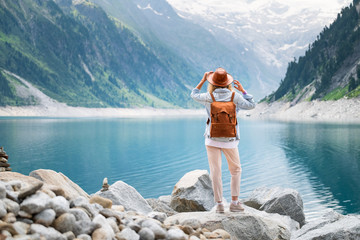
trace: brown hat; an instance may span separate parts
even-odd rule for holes
[[[232,83],[234,79],[233,78],[230,74],[227,73],[225,69],[221,68],[217,68],[215,72],[212,72],[207,76],[207,80],[213,85],[217,86],[224,87]]]

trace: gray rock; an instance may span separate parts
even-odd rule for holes
[[[69,207],[69,202],[62,196],[57,196],[53,198],[52,198],[50,202],[50,207],[56,212],[56,216],[60,216],[61,214],[66,213],[68,212],[70,208]]]
[[[188,239],[185,233],[181,230],[176,228],[171,228],[173,229],[170,229],[167,233],[166,239],[171,240],[186,240]]]
[[[127,225],[127,226],[136,232],[139,232],[141,230],[141,226],[134,222],[132,222]]]
[[[107,218],[112,217],[116,219],[119,225],[121,223],[123,218],[124,218],[124,214],[123,212],[113,211],[115,210],[104,208],[106,209],[101,210],[100,213],[101,214]]]
[[[112,228],[110,224],[108,223],[106,219],[103,215],[100,214],[96,216],[92,221],[93,223],[98,224],[100,225],[102,229],[103,229],[108,233],[111,238],[115,237],[115,233]]]
[[[0,199],[4,199],[6,196],[6,186],[1,180],[0,182]]]
[[[17,180],[12,180],[8,182],[6,182],[6,189],[10,191],[18,191],[23,187],[21,186],[26,186],[24,185],[26,184],[21,181]]]
[[[4,201],[0,199],[0,218],[4,217],[7,213],[6,206],[4,202],[2,202]]]
[[[16,232],[20,235],[26,235],[30,230],[30,225],[23,222],[18,221],[14,223],[13,222],[13,226]]]
[[[36,190],[39,190],[43,185],[43,183],[41,182],[36,182],[38,183],[29,184],[27,188],[21,189],[21,190],[18,196],[19,199],[24,199],[29,196],[32,195],[38,191]]]
[[[84,208],[89,214],[90,212],[90,217],[92,218],[99,214],[100,209],[98,208],[96,204],[90,204],[86,198],[82,196],[76,198],[71,201],[70,202],[70,206],[73,207],[79,207]]]
[[[30,172],[29,176],[38,179],[43,182],[49,185],[58,186],[62,189],[58,192],[65,195],[63,196],[68,199],[73,199],[79,196],[83,196],[88,199],[89,199],[89,195],[81,188],[75,183],[72,181],[66,176],[60,172],[58,173],[52,170],[40,169]]]
[[[90,238],[92,237],[86,234],[81,234],[77,236],[78,239],[87,240],[93,240]]]
[[[183,222],[182,220],[182,225],[186,225],[192,227],[193,229],[197,229],[201,227],[201,224],[199,220],[194,218],[188,218],[189,219],[185,219]]]
[[[48,240],[66,240],[66,238],[59,232],[53,228],[52,227],[48,227],[48,228],[40,224],[32,224],[30,228],[30,232],[33,233],[37,233],[44,237]]]
[[[160,196],[158,199],[165,204],[169,206],[170,206],[171,200],[171,195],[163,195],[165,196]]]
[[[208,172],[205,170],[195,170],[185,174],[177,183],[174,188],[171,195],[171,201],[170,206],[176,211],[180,212],[203,211],[209,211],[215,205],[214,200],[214,196],[213,192],[210,178]]]
[[[106,220],[113,230],[115,234],[118,232],[119,232],[119,230],[118,226],[116,222],[116,219],[114,218],[106,218]]]
[[[7,198],[12,200],[16,202],[19,202],[18,196],[19,192],[16,192],[8,190],[6,192],[6,196]]]
[[[189,225],[189,222],[185,222],[190,219],[199,220],[201,227],[209,229],[211,231],[218,229],[222,229],[229,233],[234,239],[248,240],[259,239],[263,240],[284,239],[290,240],[291,233],[299,228],[299,224],[288,216],[284,216],[277,214],[272,214],[261,211],[245,206],[244,205],[245,211],[241,213],[232,213],[227,211],[223,214],[215,214],[214,209],[210,212],[202,212],[180,213],[167,218],[163,224],[168,225],[179,223],[181,225]]]
[[[166,231],[155,221],[157,220],[150,219],[143,221],[141,224],[141,225],[144,229],[146,227],[152,230],[155,236],[155,238],[159,238],[162,239],[166,238]]]
[[[55,219],[56,214],[54,210],[52,209],[46,209],[42,211],[34,216],[34,219],[35,223],[41,224],[47,227],[51,225]]]
[[[122,230],[117,236],[121,238],[123,238],[129,240],[139,240],[140,238],[140,236],[133,230],[129,228],[126,228]]]
[[[73,227],[73,231],[75,235],[79,235],[83,234],[87,235],[91,235],[92,232],[97,229],[101,227],[101,225],[89,221],[85,221],[81,220],[80,221],[76,221]]]
[[[16,216],[19,213],[20,209],[20,205],[16,202],[12,200],[6,198],[4,199],[3,200],[3,201],[5,205],[8,212],[11,212],[15,214]]]
[[[38,213],[47,208],[49,208],[51,198],[46,194],[40,191],[35,194],[25,199],[20,205],[20,209],[27,212],[31,214],[34,214]]]
[[[122,181],[117,181],[109,187],[109,190],[103,192],[99,191],[95,194],[109,199],[112,200],[113,204],[116,205],[123,205],[127,211],[131,210],[146,214],[152,211],[151,207],[150,206],[142,196],[131,186]]]
[[[161,212],[150,212],[147,216],[154,219],[161,221],[159,222],[164,222],[167,217],[167,215],[165,213]]]
[[[69,231],[70,232],[63,233],[63,236],[68,240],[72,240],[76,238],[75,234],[73,232]]]
[[[162,201],[159,199],[146,199],[146,200],[153,210],[154,211],[158,212],[162,212],[166,214],[167,216],[171,216],[177,213],[176,211],[169,206],[170,204],[170,201],[168,205]]]
[[[55,220],[53,225],[55,229],[62,233],[68,232],[69,231],[73,231],[73,227],[75,224],[76,220],[75,216],[69,213],[64,213]]]
[[[310,222],[306,224],[299,230],[293,233],[291,240],[306,240],[319,239],[323,240],[346,239],[360,239],[360,215],[349,215],[345,216],[335,212],[331,211],[323,216],[323,218],[315,221]]]
[[[142,228],[138,233],[139,235],[141,240],[153,240],[155,239],[155,235],[151,229],[146,227]]]
[[[277,213],[281,215],[285,215],[289,216],[296,221],[302,226],[305,224],[305,215],[303,209],[303,202],[301,198],[299,193],[295,190],[287,188],[283,188],[277,187],[273,188],[261,187],[256,189],[251,193],[249,197],[244,203],[244,204],[269,213]]]
[[[73,214],[75,217],[77,221],[85,221],[90,222],[91,220],[88,214],[81,208],[71,208],[69,211],[69,213]]]
[[[103,228],[99,228],[95,230],[92,234],[92,239],[95,240],[112,240],[113,238],[109,232],[108,232]]]

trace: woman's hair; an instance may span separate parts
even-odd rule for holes
[[[224,87],[216,86],[210,83],[209,82],[208,87],[207,89],[209,93],[213,93],[214,90],[218,88],[226,88],[230,90],[231,91],[233,91],[233,88],[231,84],[228,85]]]

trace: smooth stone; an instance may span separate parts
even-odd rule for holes
[[[18,194],[20,193],[16,192],[15,192],[11,190],[7,190],[6,193],[6,197],[9,199],[19,203],[20,202],[18,198]]]
[[[189,240],[200,240],[200,238],[196,237],[198,236],[193,235],[191,236],[190,236]]]
[[[199,220],[197,219],[191,218],[187,218],[189,219],[184,219],[186,220],[182,221],[181,225],[185,226],[186,225],[192,227],[193,229],[197,229],[201,227],[201,224]]]
[[[114,210],[120,212],[124,212],[125,210],[124,206],[120,205],[114,205],[112,206],[112,210]]]
[[[115,237],[115,233],[110,225],[107,221],[105,217],[102,215],[100,214],[95,217],[94,217],[92,221],[93,223],[101,225],[101,228],[105,230],[106,230],[106,231],[109,235],[111,238]]]
[[[147,216],[154,219],[161,221],[159,222],[164,222],[167,217],[167,215],[165,213],[161,212],[150,212]]]
[[[51,225],[55,219],[56,215],[55,211],[52,209],[46,209],[41,212],[35,215],[34,218],[35,223],[41,224],[47,227]]]
[[[66,238],[59,232],[53,228],[51,227],[46,227],[40,224],[32,224],[30,228],[30,232],[33,233],[37,233],[44,237],[45,237],[46,240],[66,240]]]
[[[188,225],[186,225],[182,226],[182,228],[183,232],[189,235],[193,234],[195,231],[192,227]]]
[[[11,235],[16,235],[18,234],[13,225],[12,224],[0,221],[0,233],[4,231],[8,231]]]
[[[104,207],[105,208],[111,208],[112,206],[112,201],[109,199],[102,197],[98,195],[95,195],[90,198],[89,203],[94,204],[92,203],[97,203]]]
[[[123,238],[127,240],[139,240],[140,238],[140,236],[133,230],[129,228],[127,228],[123,229],[119,234],[117,234],[118,237]]]
[[[92,240],[91,236],[86,234],[81,234],[77,236],[77,239],[86,240]]]
[[[14,213],[10,212],[8,213],[3,217],[3,221],[8,223],[12,223],[16,222],[16,217]]]
[[[119,230],[118,226],[116,222],[116,219],[114,218],[106,218],[106,220],[113,230],[115,234],[118,232],[119,232]]]
[[[167,233],[166,239],[171,240],[186,240],[188,239],[185,233],[181,230],[176,228],[171,228],[173,229],[170,229]]]
[[[141,229],[141,226],[133,222],[131,223],[129,223],[128,226],[130,228],[136,232],[138,233]]]
[[[18,214],[20,210],[20,205],[16,202],[12,200],[5,198],[4,200],[3,198],[3,203],[4,203],[8,212],[11,212],[15,214],[15,215],[19,215]]]
[[[142,222],[141,225],[143,228],[146,227],[152,230],[155,235],[155,238],[161,238],[159,239],[166,238],[166,232],[156,221],[152,219],[149,219]]]
[[[51,198],[49,196],[42,192],[37,192],[37,193],[25,199],[20,205],[20,209],[27,212],[31,214],[35,214],[40,212],[45,209],[49,207]]]
[[[155,239],[155,235],[153,231],[149,228],[145,227],[143,227],[138,233],[140,237],[141,240],[153,240]]]
[[[21,235],[25,235],[29,233],[30,229],[30,224],[26,224],[26,223],[19,221],[15,221],[17,222],[13,223],[13,227],[18,234]]]
[[[323,240],[346,239],[360,239],[360,215],[343,215],[336,212],[332,210],[328,213],[324,215],[321,219],[307,223],[300,229],[292,234],[291,240],[306,240],[319,239]]]
[[[303,202],[299,193],[295,189],[276,187],[272,188],[264,187],[259,187],[252,192],[244,203],[245,204],[259,210],[265,211],[269,213],[277,213],[281,215],[289,216],[294,220],[298,222],[302,227],[305,223],[305,216],[303,206]]]
[[[80,235],[82,234],[91,235],[92,232],[97,229],[101,227],[101,225],[94,223],[90,221],[78,220],[80,221],[76,221],[73,227],[73,231],[75,235]]]
[[[216,214],[214,209],[210,212],[202,212],[180,213],[167,218],[164,223],[166,225],[178,224],[183,225],[189,225],[189,219],[199,221],[201,227],[206,228],[210,231],[214,231],[218,229],[223,229],[231,235],[235,239],[249,240],[252,239],[262,239],[266,240],[279,239],[290,239],[291,233],[299,228],[299,223],[293,220],[288,216],[284,216],[277,214],[266,213],[244,205],[245,211],[240,213],[225,212],[224,214]],[[203,228],[203,234],[206,232]]]
[[[70,213],[74,215],[77,221],[79,221],[79,220],[91,222],[91,220],[88,214],[87,214],[83,208],[79,208],[75,207],[77,208],[72,208],[69,210],[69,214]]]
[[[211,180],[209,174],[207,170],[195,170],[185,174],[176,184],[172,192],[171,197],[171,201],[170,205],[175,211],[180,212],[207,211],[211,210],[214,205],[214,194],[212,188]]]
[[[27,187],[23,189],[22,188],[18,196],[18,199],[24,199],[29,196],[32,195],[38,191],[43,185],[43,183],[41,182],[36,183],[32,184]]]
[[[56,194],[54,192],[47,188],[43,188],[39,190],[43,192],[46,194],[51,198],[57,197],[56,196]]]
[[[112,234],[108,232],[107,231],[107,230],[103,228],[99,228],[95,230],[92,234],[92,239],[95,240],[112,240],[113,238]]]
[[[222,229],[217,229],[212,232],[215,233],[219,235],[224,239],[230,239],[231,237],[229,233]]]
[[[20,191],[23,185],[24,185],[26,184],[19,180],[12,180],[8,182],[6,182],[6,186],[7,190],[12,191]]]
[[[90,212],[90,217],[93,218],[97,215],[98,215],[100,210],[96,206],[96,204],[90,204],[86,198],[82,196],[78,197],[77,198],[70,201],[70,207],[79,207],[84,208],[89,214]],[[99,206],[101,206],[100,204]]]
[[[89,195],[80,187],[66,176],[60,172],[58,173],[52,170],[43,169],[39,169],[39,170],[32,171],[29,175],[44,182],[45,183],[54,186],[59,186],[64,192],[65,198],[69,199],[73,199],[79,196],[82,196],[89,200]]]
[[[73,232],[69,231],[70,232],[63,233],[63,236],[68,240],[72,240],[76,238],[75,234]]]
[[[6,186],[1,180],[0,182],[0,199],[4,199],[6,196]]]
[[[69,206],[69,202],[62,196],[57,196],[53,198],[52,198],[50,202],[50,207],[56,212],[56,216],[60,216],[61,214],[69,212],[70,208]]]
[[[24,211],[20,210],[18,213],[18,216],[22,218],[26,218],[31,219],[32,218],[32,214],[28,213]]]
[[[100,215],[101,214],[107,218],[112,217],[114,217],[118,222],[119,225],[122,221],[123,216],[124,218],[124,213],[116,211],[115,211],[111,209],[104,208],[104,209],[100,211]]]
[[[154,211],[158,212],[162,212],[166,214],[167,216],[171,216],[177,213],[179,213],[175,211],[175,210],[170,207],[170,203],[168,204],[167,204],[162,201],[158,199],[146,199],[146,200],[153,210]]]
[[[73,227],[75,224],[76,219],[75,216],[69,213],[64,213],[55,220],[53,224],[54,228],[60,232],[63,233],[70,231],[73,231]]]
[[[0,199],[0,218],[4,217],[7,213],[6,206],[4,202],[2,202],[4,201]]]
[[[142,196],[138,193],[136,189],[122,181],[118,181],[116,182],[110,186],[108,190],[103,192],[99,191],[95,193],[95,195],[99,195],[108,199],[112,200],[113,204],[118,205],[123,205],[127,211],[136,211],[141,213],[146,214],[152,211],[152,209],[150,206]]]

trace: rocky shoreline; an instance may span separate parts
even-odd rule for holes
[[[103,188],[90,196],[86,192],[64,175],[51,170],[40,169],[32,172],[27,176],[14,172],[0,172],[0,239],[19,239],[24,240],[47,239],[74,239],[78,240],[99,239],[135,239],[171,239],[175,240],[220,239],[257,239],[261,240],[288,239],[360,239],[360,215],[345,216],[332,211],[316,222],[306,222],[302,200],[297,191],[290,189],[262,187],[254,190],[247,200],[243,201],[245,212],[233,213],[228,211],[228,204],[224,215],[215,212],[212,189],[208,187],[211,183],[208,172],[204,170],[195,170],[184,175],[174,187],[172,194],[168,196],[162,196],[156,199],[145,199],[132,187],[122,181],[118,181],[110,185],[104,179]]]

